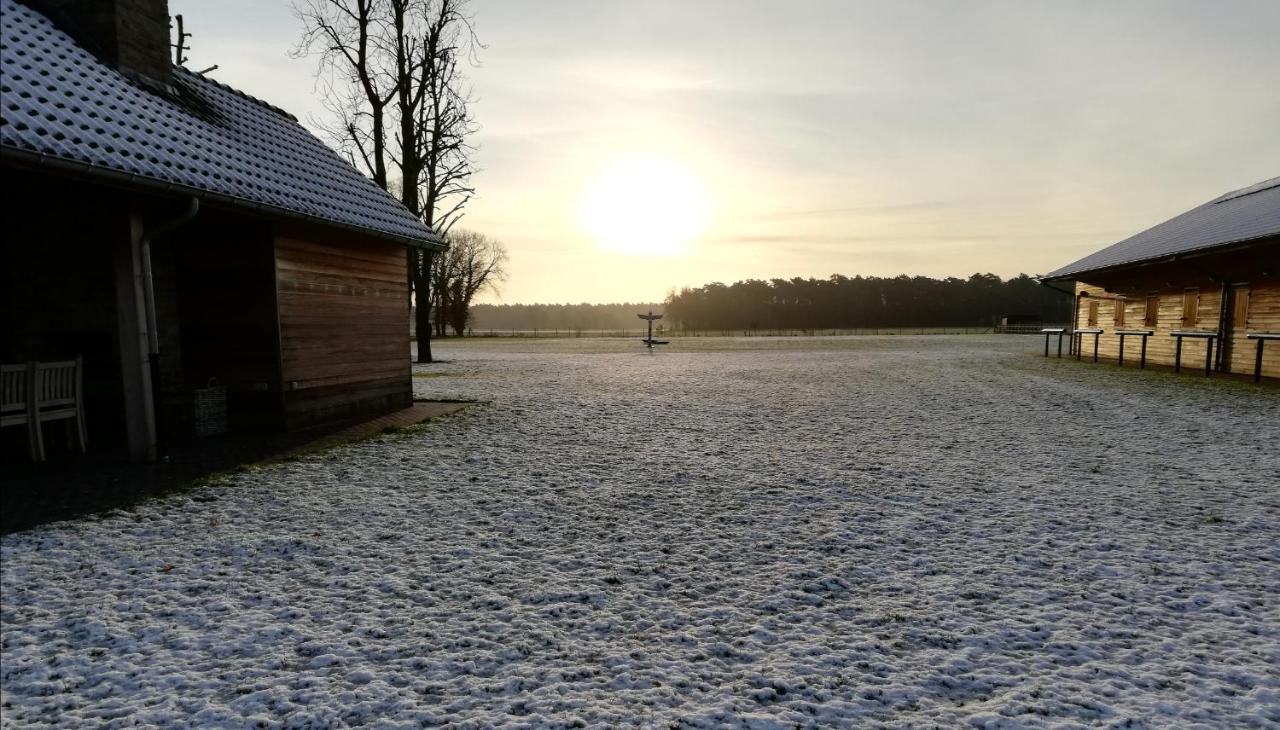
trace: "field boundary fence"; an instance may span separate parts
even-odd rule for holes
[[[821,337],[846,336],[927,335],[992,334],[995,328],[988,327],[893,327],[871,328],[826,328],[810,329],[792,328],[770,329],[733,329],[655,328],[655,336],[674,338],[733,337]],[[546,339],[569,338],[642,338],[647,334],[645,329],[574,328],[524,329],[477,328],[468,331],[464,338],[531,338]]]
[[[1043,328],[1059,328],[1070,329],[1069,323],[1036,323],[1034,324],[1021,324],[997,325],[991,329],[997,334],[1042,334]]]

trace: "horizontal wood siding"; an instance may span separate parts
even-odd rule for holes
[[[410,406],[412,398],[408,336],[409,314],[405,252],[401,245],[367,242],[320,242],[287,236],[276,237],[276,272],[286,419],[290,428],[335,421]]]
[[[1076,292],[1083,295],[1077,314],[1076,327],[1088,327],[1090,303],[1098,304],[1098,320],[1105,333],[1099,338],[1099,357],[1114,361],[1119,352],[1119,338],[1115,333],[1115,309],[1124,307],[1127,329],[1154,329],[1155,333],[1148,341],[1148,363],[1173,366],[1177,341],[1169,333],[1187,328],[1184,322],[1188,288],[1198,288],[1195,329],[1219,331],[1223,317],[1223,285],[1207,278],[1175,279],[1172,274],[1157,270],[1144,272],[1142,278],[1123,279],[1119,275],[1103,284],[1077,282]],[[1222,357],[1222,370],[1252,375],[1257,344],[1246,337],[1251,332],[1280,332],[1280,280],[1273,275],[1264,275],[1265,268],[1260,261],[1251,275],[1242,272],[1231,284],[1247,284],[1249,301],[1246,322],[1229,327],[1232,336]],[[1183,366],[1195,369],[1203,367],[1206,344],[1205,340],[1186,338],[1183,342]],[[1270,343],[1264,349],[1263,376],[1280,378],[1280,343]],[[1136,364],[1141,344],[1140,338],[1131,337],[1126,339],[1125,362]],[[1147,300],[1153,296],[1158,298],[1156,326],[1146,326]],[[1086,336],[1085,356],[1092,354],[1092,337]],[[1212,260],[1200,264],[1206,270],[1213,270]],[[1230,319],[1232,306],[1225,315]]]
[[[1245,325],[1233,327],[1231,341],[1228,345],[1224,365],[1229,365],[1230,372],[1253,373],[1256,354],[1256,341],[1248,340],[1246,336],[1249,332],[1261,332],[1280,333],[1280,280],[1271,278],[1251,282],[1248,291],[1248,302]],[[1280,377],[1280,342],[1269,342],[1264,346],[1263,375],[1271,377]]]

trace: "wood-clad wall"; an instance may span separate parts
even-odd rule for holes
[[[291,428],[409,407],[412,401],[409,341],[409,312],[406,259],[403,246],[381,242],[325,241],[278,235],[276,239],[276,267],[286,425]]]
[[[1127,277],[1118,273],[1091,283],[1077,282],[1076,290],[1080,300],[1076,321],[1078,328],[1088,328],[1089,302],[1098,303],[1097,326],[1105,331],[1099,338],[1099,357],[1113,361],[1118,357],[1120,338],[1114,334],[1117,329],[1151,329],[1156,332],[1148,341],[1148,363],[1172,366],[1174,362],[1176,341],[1170,332],[1187,329],[1219,331],[1224,324],[1229,335],[1221,360],[1221,370],[1252,375],[1256,352],[1256,342],[1246,338],[1247,333],[1260,332],[1280,333],[1280,277],[1265,268],[1259,259],[1259,265],[1229,277],[1227,308],[1223,308],[1223,284],[1200,273],[1187,274],[1185,268],[1175,271],[1152,268]],[[1182,366],[1194,369],[1203,367],[1206,343],[1203,339],[1184,338]],[[1280,378],[1280,343],[1271,342],[1264,347],[1263,376]],[[1128,337],[1125,346],[1125,361],[1136,365],[1141,345],[1140,337]],[[1145,322],[1147,298],[1158,297],[1157,320],[1153,326]],[[1196,321],[1193,325],[1185,320],[1184,305],[1189,301],[1188,290],[1194,290]],[[1084,355],[1092,355],[1092,336],[1085,336]],[[1117,307],[1124,309],[1124,325],[1118,326],[1115,319]],[[1234,321],[1233,315],[1244,311],[1245,322]],[[1211,271],[1214,263],[1211,259],[1202,263],[1204,269]],[[1247,292],[1247,307],[1235,301]]]

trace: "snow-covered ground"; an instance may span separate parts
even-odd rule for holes
[[[1249,384],[1038,358],[1036,337],[889,337],[844,339],[682,341],[651,355],[633,341],[480,341],[436,346],[452,363],[419,370],[418,395],[490,401],[411,435],[360,443],[96,519],[59,524],[3,538],[2,713],[4,726],[413,727],[434,725],[933,726],[1275,727],[1280,712],[1280,392]]]

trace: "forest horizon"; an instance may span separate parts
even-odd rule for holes
[[[473,305],[468,326],[469,330],[603,330],[636,328],[636,314],[650,309],[665,314],[666,327],[715,330],[822,329],[896,327],[988,326],[1003,315],[1032,316],[1047,322],[1066,321],[1070,317],[1071,295],[1044,285],[1025,273],[1006,279],[990,273],[976,273],[966,278],[953,277],[939,278],[903,274],[891,277],[832,274],[825,278],[742,279],[731,284],[716,282],[671,291],[664,301],[601,303],[522,303]]]

